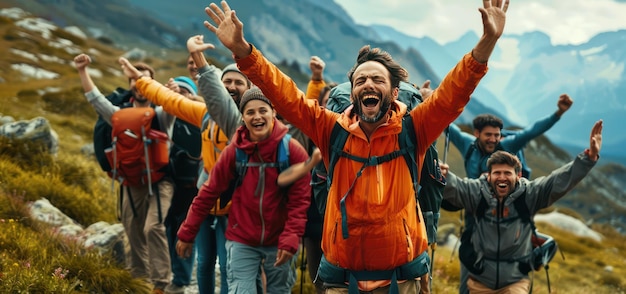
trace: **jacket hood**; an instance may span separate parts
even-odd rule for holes
[[[273,158],[272,156],[276,150],[277,145],[282,138],[288,131],[288,127],[277,119],[274,117],[274,127],[271,132],[269,137],[259,142],[254,142],[250,141],[250,133],[244,124],[237,129],[231,144],[244,151],[248,154],[252,154],[257,146],[263,158]]]

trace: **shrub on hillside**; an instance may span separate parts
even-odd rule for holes
[[[51,32],[55,36],[59,38],[65,39],[70,41],[74,44],[79,46],[83,46],[86,45],[86,41],[82,38],[75,35],[63,29],[59,28],[56,29]]]
[[[44,109],[51,112],[67,115],[80,115],[88,109],[92,110],[91,105],[86,100],[82,91],[78,88],[74,88],[58,92],[52,92],[44,94],[42,98],[45,104]]]
[[[622,289],[621,277],[620,277],[613,273],[609,273],[605,272],[600,275],[599,282],[599,284],[606,286],[608,286],[614,288],[618,290]]]
[[[41,223],[36,228],[18,219],[0,219],[0,250],[0,293],[148,293],[150,289],[148,284],[139,279],[133,279],[128,271],[124,269],[123,265],[117,264],[110,254],[101,255],[91,251],[87,251],[73,241],[54,234]],[[0,207],[0,213],[4,208]]]
[[[53,157],[48,151],[46,145],[39,141],[8,138],[0,135],[0,160],[4,159],[12,162],[18,165],[23,169],[38,171],[45,166],[51,166],[54,161]]]

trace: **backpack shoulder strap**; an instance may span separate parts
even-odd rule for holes
[[[248,154],[246,154],[243,150],[239,148],[235,148],[236,150],[236,155],[235,170],[236,176],[235,183],[236,181],[235,187],[239,186],[241,184],[243,177],[244,177],[247,170],[248,162]]]
[[[488,205],[487,200],[483,197],[481,197],[477,206],[473,214],[476,221],[477,222],[483,218],[488,207]]]
[[[536,229],[535,224],[525,200],[526,191],[524,190],[523,194],[521,195],[513,201],[513,204],[519,216],[522,220],[523,222],[528,223],[530,224],[533,230],[533,233]]]
[[[202,119],[201,130],[202,132],[207,129],[208,125],[209,125],[209,121],[211,118],[208,112],[209,111],[205,112]]]
[[[284,135],[278,147],[277,154],[277,164],[278,172],[280,173],[288,168],[290,164],[289,151],[290,153],[289,147],[291,136],[291,134],[287,133],[288,134]]]
[[[327,171],[327,188],[330,188],[335,165],[340,157],[343,152],[344,154],[343,148],[348,138],[349,132],[346,130],[337,122],[334,126],[331,132],[330,138],[332,138],[331,143],[329,150],[329,163]]]
[[[402,130],[398,137],[399,144],[400,150],[406,150],[403,154],[411,175],[414,190],[417,197],[419,188],[418,178],[418,167],[416,155],[416,150],[417,140],[415,134],[415,130],[412,121],[412,117],[408,113],[403,117],[402,124]]]
[[[169,136],[170,134],[168,132],[161,127],[162,122],[161,121],[163,110],[164,109],[160,108],[155,107],[152,103],[151,107],[154,109],[155,113],[151,123],[151,128],[155,130],[164,131],[162,132],[168,133]]]

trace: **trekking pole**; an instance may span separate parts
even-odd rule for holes
[[[548,271],[549,267],[548,264],[545,264],[544,269],[546,273],[547,282],[548,292],[548,293],[552,293],[551,291],[551,287],[549,275]]]
[[[305,277],[304,276],[305,273],[304,272],[306,268],[306,260],[305,251],[304,242],[302,242],[301,264],[300,268],[301,270],[300,275],[301,273],[300,290],[300,294],[303,294],[303,286]]]
[[[448,125],[444,131],[445,136],[444,147],[443,159],[443,163],[447,163],[447,154],[448,156],[450,138],[449,131],[450,125],[449,127]],[[455,249],[456,249],[460,240],[460,234],[459,233],[459,237],[455,243],[453,247],[450,258],[450,262],[451,262],[454,256]],[[461,232],[462,228],[460,231]]]
[[[433,276],[434,270],[434,265],[435,253],[437,246],[436,237],[435,240],[430,246],[432,251],[431,254],[431,263],[430,267],[429,284],[429,293],[432,293]]]
[[[142,125],[141,130],[144,149],[144,153],[146,166],[147,178],[148,182],[149,194],[151,197],[153,194],[152,188],[151,173],[149,159],[150,159],[148,151],[148,144],[149,144],[144,127]]]

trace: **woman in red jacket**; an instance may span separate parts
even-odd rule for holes
[[[262,266],[267,278],[267,293],[290,293],[296,277],[293,257],[299,248],[299,241],[304,231],[306,220],[306,213],[310,203],[310,175],[306,175],[286,188],[280,188],[277,183],[279,168],[269,167],[261,163],[274,163],[277,159],[278,146],[289,129],[276,119],[276,113],[270,102],[258,88],[247,90],[240,101],[240,108],[245,125],[239,128],[228,146],[223,151],[212,171],[209,180],[204,183],[189,210],[188,215],[178,232],[177,252],[180,256],[188,257],[193,247],[193,241],[203,220],[215,204],[220,195],[227,190],[231,182],[236,181],[236,149],[243,150],[248,156],[249,164],[239,186],[233,191],[226,233],[228,266],[227,270],[229,286],[236,293],[258,293],[257,277]],[[308,160],[308,155],[305,149],[292,138],[289,142],[289,163],[293,165]]]

